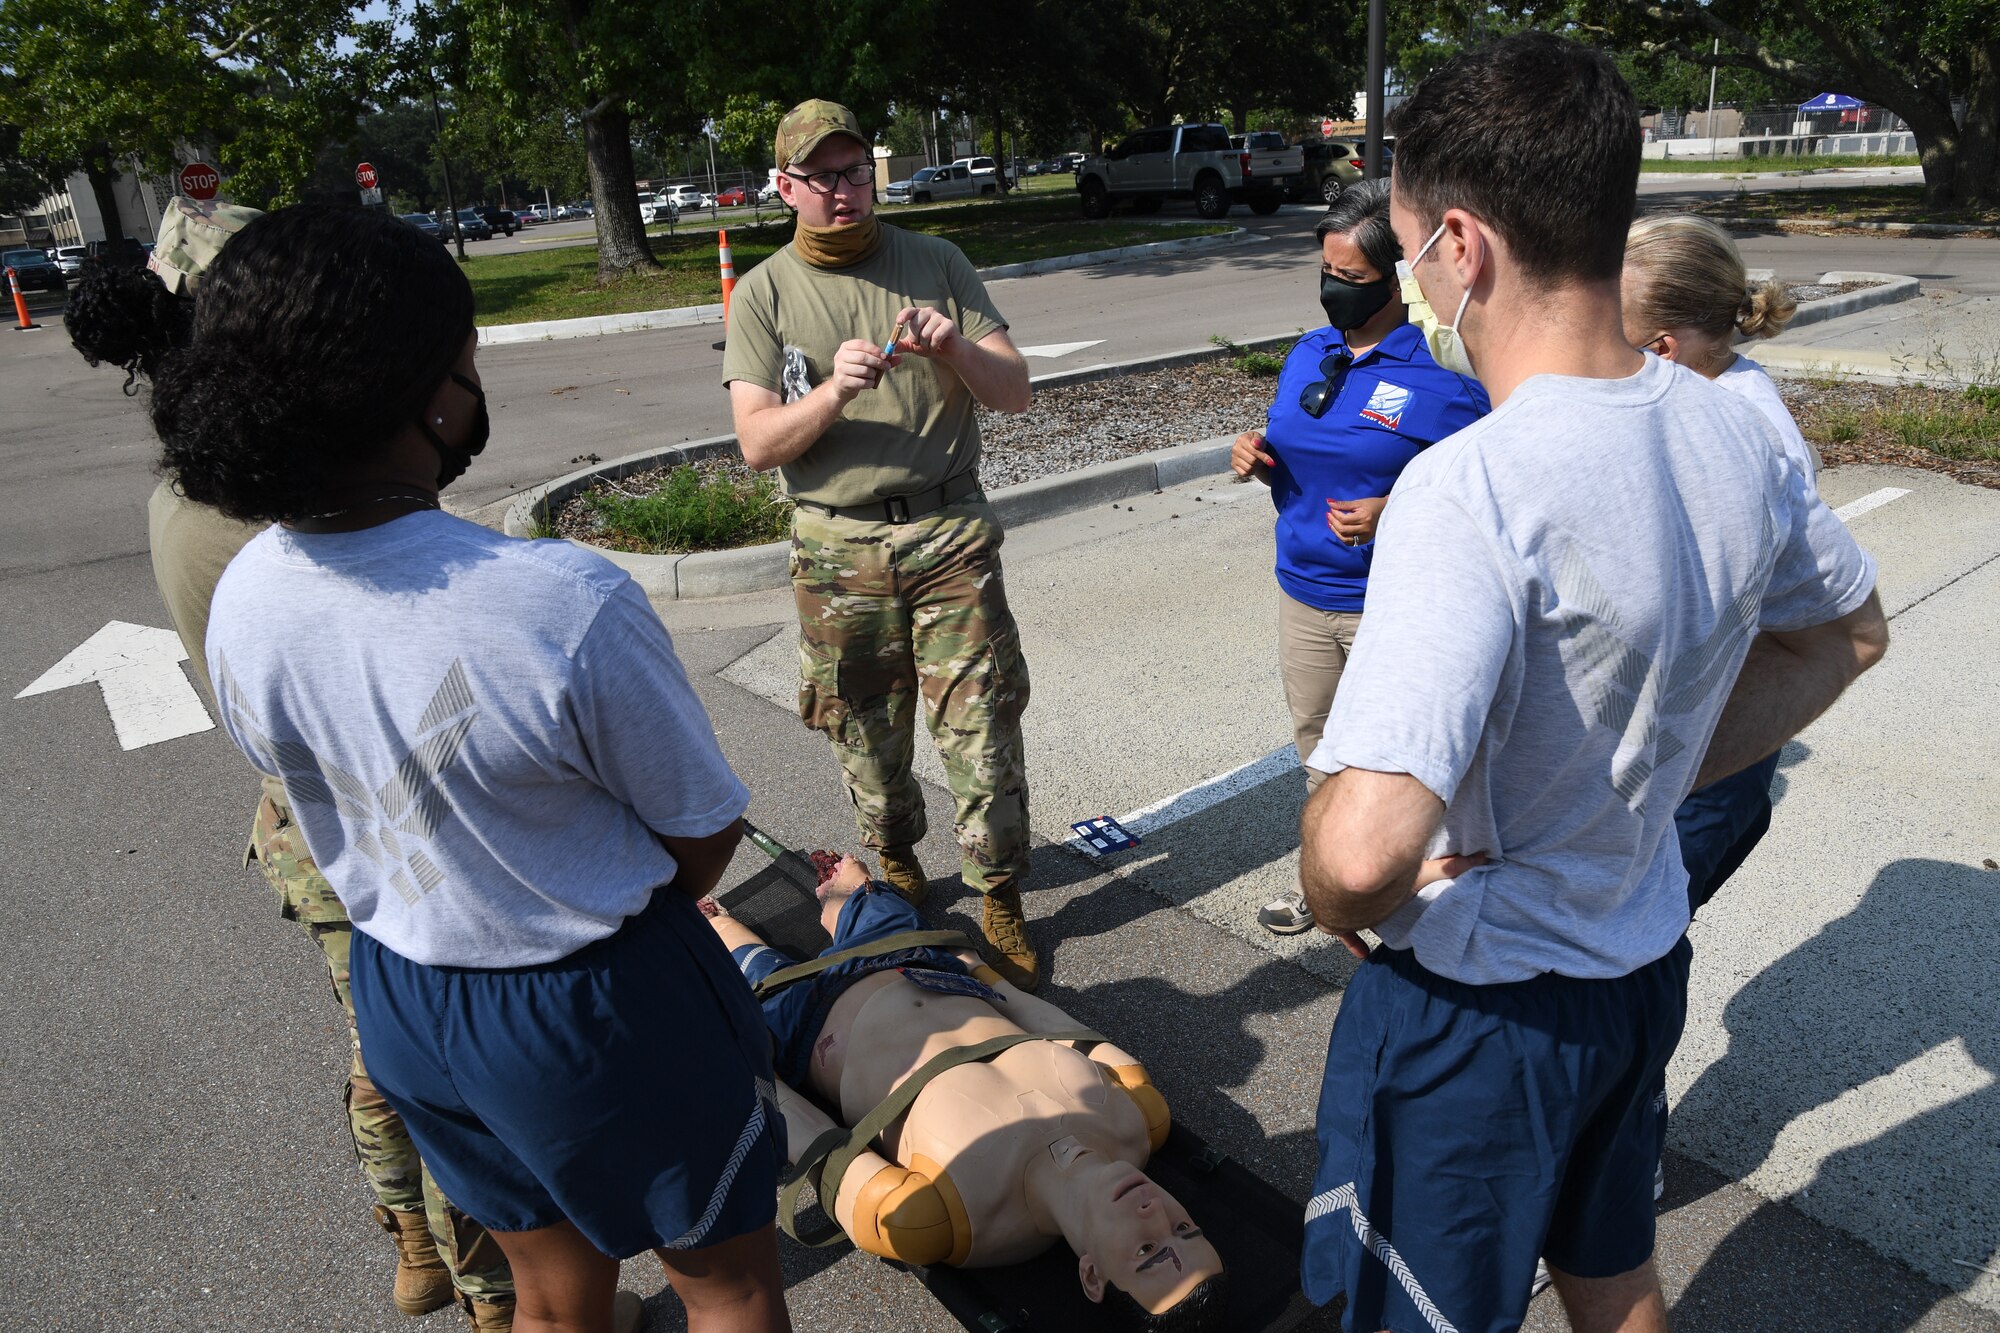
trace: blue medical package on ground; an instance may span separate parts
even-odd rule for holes
[[[1073,823],[1072,828],[1083,842],[1096,852],[1103,853],[1121,851],[1140,844],[1140,838],[1124,829],[1114,818],[1106,816]]]

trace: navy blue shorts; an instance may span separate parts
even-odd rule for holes
[[[948,948],[920,947],[846,962],[783,989],[762,1002],[765,1021],[776,1047],[775,1064],[779,1076],[792,1087],[802,1087],[809,1071],[812,1048],[833,1005],[841,993],[867,975],[886,970],[900,970],[919,985],[1004,1003],[1003,996],[972,978],[966,965]],[[890,886],[875,882],[856,892],[844,903],[837,918],[833,940],[821,956],[905,932],[930,929],[912,905]],[[795,960],[767,945],[741,945],[731,954],[750,984],[794,964]]]
[[[1689,876],[1689,903],[1691,916],[1706,904],[1739,867],[1769,829],[1773,807],[1769,791],[1778,766],[1778,751],[1741,772],[1693,791],[1675,811],[1677,842]]]
[[[690,1249],[721,1242],[772,1224],[783,1142],[762,1015],[713,929],[685,895],[663,888],[614,934],[553,963],[492,971],[412,963],[357,930],[350,964],[357,1026],[372,1078],[403,1121],[446,1196],[471,1217],[495,1231],[529,1230],[569,1219],[603,1254],[622,1259],[652,1248]]]
[[[1610,1277],[1636,1268],[1652,1254],[1661,1078],[1684,1027],[1690,949],[1685,938],[1666,956],[1621,979],[1583,980],[1549,974],[1505,985],[1469,986],[1430,973],[1410,951],[1377,947],[1347,988],[1331,1038],[1318,1115],[1321,1162],[1308,1211],[1302,1279],[1306,1295],[1321,1305],[1346,1292],[1345,1329],[1404,1333],[1496,1333],[1517,1328],[1525,1313],[1538,1257],[1577,1277]]]

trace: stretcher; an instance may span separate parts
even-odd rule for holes
[[[1230,1328],[1248,1333],[1284,1333],[1317,1313],[1298,1289],[1298,1267],[1304,1228],[1302,1206],[1176,1121],[1166,1141],[1146,1166],[1147,1174],[1186,1207],[1221,1254],[1229,1275]],[[1109,1327],[1113,1322],[1082,1294],[1072,1253],[1059,1241],[1034,1261],[1002,1268],[925,1267],[880,1260],[914,1275],[965,1329],[985,1333],[1087,1333]],[[808,860],[752,827],[750,836],[774,861],[745,882],[716,895],[727,911],[770,943],[803,963],[824,947],[814,869]],[[826,1234],[838,1233],[832,1220],[813,1212]]]

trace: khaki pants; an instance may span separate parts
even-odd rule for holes
[[[1301,763],[1305,764],[1319,742],[1361,620],[1360,612],[1330,612],[1312,608],[1280,590],[1279,618],[1279,657],[1281,677],[1294,728],[1295,740]],[[1325,780],[1325,772],[1305,766],[1309,794]]]

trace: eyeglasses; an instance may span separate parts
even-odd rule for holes
[[[1305,387],[1300,394],[1299,406],[1310,418],[1317,419],[1323,416],[1335,395],[1337,381],[1353,363],[1353,353],[1344,347],[1327,355],[1319,365],[1320,380]]]
[[[873,163],[864,162],[854,164],[842,170],[805,173],[786,171],[785,175],[804,183],[811,192],[822,195],[830,194],[836,189],[839,182],[843,180],[850,186],[869,186],[875,181],[876,169]]]

